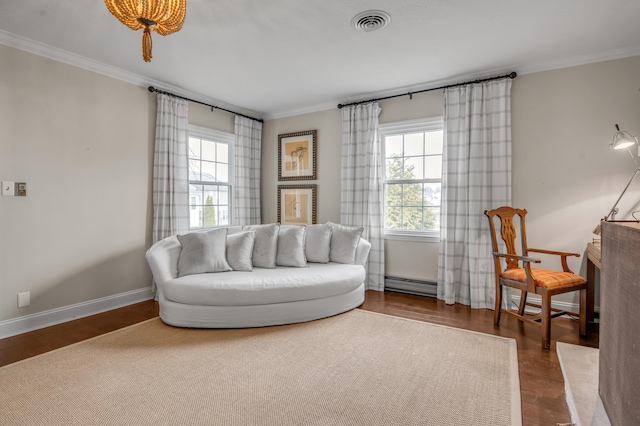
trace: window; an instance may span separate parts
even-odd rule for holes
[[[384,171],[384,225],[386,238],[407,239],[423,238],[427,240],[439,239],[439,227],[442,163],[443,135],[443,118],[435,118],[383,124],[380,125],[380,133],[385,164]]]
[[[234,134],[193,126],[189,126],[188,163],[189,171],[190,229],[231,225],[231,205],[233,190],[233,166],[232,162]]]

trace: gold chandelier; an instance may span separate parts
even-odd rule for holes
[[[104,0],[107,7],[112,14],[125,25],[134,30],[144,28],[142,44],[143,58],[145,62],[150,62],[152,57],[152,43],[150,31],[154,31],[163,36],[179,31],[182,27],[186,13],[186,0]]]

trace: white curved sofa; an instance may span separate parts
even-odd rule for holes
[[[177,236],[171,236],[156,243],[145,253],[157,287],[157,295],[161,321],[174,326],[200,328],[235,328],[258,327],[303,322],[335,315],[356,308],[364,302],[366,272],[365,268],[371,244],[363,238],[354,241],[355,255],[352,263],[339,263],[331,261],[325,263],[307,262],[305,253],[302,267],[277,266],[264,268],[253,265],[253,270],[231,270],[224,272],[195,273],[179,276],[179,263],[183,245]],[[304,240],[304,252],[317,257],[314,240]],[[278,263],[288,264],[288,257],[279,250],[285,250],[284,238],[280,238],[281,245],[278,249]],[[242,233],[243,229],[238,226],[226,228],[228,236]],[[337,235],[334,231],[331,242],[335,249]],[[291,228],[283,225],[280,229],[280,234]],[[226,257],[234,256],[227,246]],[[228,264],[233,265],[235,260],[230,258]],[[329,224],[335,229],[341,225]]]

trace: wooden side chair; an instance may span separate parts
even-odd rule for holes
[[[576,291],[580,291],[579,329],[580,335],[586,335],[586,302],[587,284],[584,278],[572,272],[567,265],[567,256],[574,256],[579,257],[579,254],[545,250],[527,247],[525,219],[526,210],[504,206],[496,209],[484,212],[489,220],[490,224],[495,272],[496,292],[494,318],[494,324],[499,325],[501,312],[514,316],[520,320],[542,327],[542,347],[546,349],[550,348],[550,327],[552,318],[566,314],[566,312],[551,308],[551,299],[553,295]],[[541,263],[540,259],[529,257],[529,253],[540,253],[560,256],[562,271],[547,270],[532,268],[531,263]],[[503,285],[520,290],[522,294],[517,311],[501,309]],[[541,298],[541,305],[527,303],[527,293],[539,294]],[[524,313],[527,305],[541,308],[541,313],[536,316]],[[499,236],[505,244],[506,252],[499,252]],[[521,242],[521,255],[517,253],[516,240],[519,236]],[[519,218],[520,225],[517,231],[514,221],[515,216]],[[502,259],[506,260],[506,269],[501,269]],[[495,224],[499,218],[500,230]]]

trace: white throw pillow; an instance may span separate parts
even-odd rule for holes
[[[301,267],[307,267],[307,260],[305,254],[305,226],[294,225],[290,227],[280,227],[278,238],[276,263],[278,266]]]
[[[178,277],[194,274],[230,271],[231,269],[226,259],[226,244],[227,228],[220,228],[202,232],[195,232],[177,236],[181,245],[181,249],[178,261]]]
[[[226,258],[231,268],[235,271],[253,271],[252,257],[256,231],[245,231],[237,233],[227,235],[226,250]]]
[[[331,246],[330,253],[330,261],[333,262],[347,264],[353,264],[355,259],[356,250],[362,233],[364,229],[363,227],[351,227],[338,224],[332,224]]]
[[[306,257],[308,262],[324,263],[328,263],[330,259],[331,237],[332,231],[332,227],[330,223],[324,223],[326,224],[307,225],[306,231],[305,242]]]
[[[272,223],[274,224],[256,225],[248,225],[243,227],[244,232],[250,230],[256,231],[253,252],[252,262],[254,267],[271,268],[276,268],[277,243],[278,239],[279,223]]]

